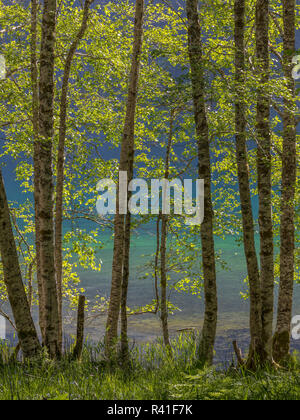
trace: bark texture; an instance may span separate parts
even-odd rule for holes
[[[287,358],[290,352],[290,342],[293,300],[295,251],[295,196],[296,174],[297,169],[296,160],[296,127],[294,110],[295,106],[294,100],[295,96],[295,84],[292,74],[292,60],[295,49],[295,0],[283,0],[283,12],[284,34],[283,45],[284,57],[284,74],[288,85],[289,93],[289,97],[284,99],[283,134],[282,173],[281,224],[280,273],[280,288],[279,295],[277,324],[273,347],[274,357],[275,361],[280,362]]]
[[[63,271],[62,238],[63,210],[63,198],[64,176],[65,145],[67,126],[68,95],[70,72],[74,55],[86,31],[88,23],[90,6],[93,2],[93,0],[85,0],[83,15],[81,26],[74,40],[71,45],[67,55],[64,67],[62,90],[60,102],[60,118],[59,137],[57,163],[56,205],[55,224],[55,262],[58,302],[59,324],[59,345],[61,351],[62,349],[62,335],[63,331],[62,320],[62,293]]]
[[[131,215],[129,212],[126,216],[125,224],[124,241],[124,246],[123,275],[122,279],[121,302],[121,358],[124,364],[127,362],[129,357],[128,334],[128,328],[127,305],[128,287],[129,283],[130,267],[130,252],[131,230]],[[129,196],[130,199],[130,193]]]
[[[196,128],[196,132],[198,144],[199,178],[204,179],[205,185],[205,214],[201,229],[202,255],[203,272],[204,276],[205,308],[205,314],[202,335],[199,350],[199,359],[201,363],[210,365],[213,361],[214,346],[216,334],[218,307],[216,278],[215,255],[213,229],[213,209],[211,191],[211,173],[210,150],[208,124],[207,119],[205,101],[205,84],[203,66],[201,30],[199,21],[197,5],[198,5],[198,0],[187,0],[186,5],[188,21],[188,38],[194,108]]]
[[[272,211],[272,172],[271,167],[272,163],[271,148],[270,111],[270,100],[266,87],[269,81],[269,0],[257,0],[256,7],[256,50],[258,70],[260,77],[260,84],[258,89],[257,102],[257,140],[258,144],[257,155],[257,163],[259,207],[260,249],[260,268],[262,300],[262,354],[263,362],[272,362],[273,317],[274,311],[274,255],[273,234]]]
[[[167,239],[168,219],[168,215],[164,214],[161,214],[161,235],[160,258],[161,262],[160,266],[161,282],[160,286],[161,290],[160,308],[161,310],[161,321],[163,334],[164,344],[167,348],[171,348],[169,333],[168,320],[167,290]],[[165,173],[164,175],[166,180],[169,180],[170,176],[170,157],[173,138],[174,124],[174,110],[171,111],[170,120],[169,133],[167,146],[165,160]],[[164,196],[166,199],[166,191],[164,191]]]
[[[0,172],[0,247],[4,276],[4,280],[6,287],[10,304],[12,309],[20,345],[25,358],[31,358],[37,355],[40,350],[40,346],[35,327],[31,315],[30,309],[22,279],[13,232],[8,204],[1,171]]]
[[[36,245],[37,273],[37,278],[39,302],[39,322],[43,344],[45,341],[46,321],[45,290],[41,275],[41,257],[40,234],[40,229],[38,213],[40,196],[40,189],[39,185],[40,173],[40,166],[39,153],[40,147],[38,139],[39,123],[39,105],[38,82],[37,46],[37,20],[38,0],[32,0],[31,3],[31,72],[32,98],[32,117],[33,129],[34,151],[34,155],[33,159],[34,163],[34,188],[35,210],[35,220],[36,232],[35,241]]]
[[[73,357],[75,360],[79,360],[81,358],[83,349],[84,339],[84,335],[85,313],[85,302],[86,300],[84,295],[80,295],[79,298],[78,306],[77,321],[77,327],[76,344],[73,353]]]
[[[58,341],[59,321],[55,270],[54,259],[54,228],[53,205],[53,194],[54,190],[53,183],[52,160],[52,146],[54,131],[53,101],[54,99],[54,62],[56,18],[56,0],[45,0],[44,5],[42,23],[42,33],[40,59],[39,102],[39,120],[38,159],[39,163],[38,180],[39,199],[37,205],[37,225],[39,232],[37,236],[39,240],[40,254],[39,260],[41,277],[45,293],[46,303],[46,316],[45,343],[52,358],[58,357],[60,353]]]
[[[144,0],[136,0],[134,32],[134,40],[132,61],[129,79],[129,85],[126,109],[126,114],[121,149],[120,163],[119,170],[127,172],[129,183],[132,177],[134,157],[134,145],[135,119],[139,77],[140,63],[143,35]],[[125,232],[125,215],[119,213],[119,205],[120,201],[118,195],[117,202],[117,213],[115,217],[114,228],[115,233],[112,272],[112,281],[106,329],[105,345],[106,353],[106,357],[110,357],[118,336],[118,325],[120,310],[123,278],[124,258],[125,252],[124,248]],[[126,238],[126,242],[128,247],[130,246],[130,238]],[[118,192],[120,189],[120,181],[118,184]],[[123,295],[126,288],[124,284]]]
[[[261,296],[259,268],[258,263],[255,245],[255,240],[253,214],[252,208],[250,186],[250,178],[247,154],[246,131],[246,110],[244,90],[245,80],[245,0],[235,0],[234,10],[235,24],[235,67],[236,89],[235,116],[236,144],[236,155],[238,170],[238,176],[242,215],[244,247],[246,259],[250,290],[250,321],[251,345],[248,366],[255,362],[256,357],[261,354],[262,321],[261,314]]]

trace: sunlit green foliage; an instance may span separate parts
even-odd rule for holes
[[[112,229],[112,220],[97,217],[95,207],[97,198],[96,185],[101,178],[117,178],[119,147],[123,125],[132,39],[133,5],[131,1],[97,3],[93,8],[88,29],[73,62],[70,80],[66,151],[64,198],[65,213],[64,272],[64,295],[73,305],[81,288],[77,272],[79,267],[89,270],[100,270],[101,231]],[[146,10],[145,31],[136,124],[136,175],[145,179],[160,178],[164,176],[164,158],[169,130],[170,112],[176,112],[170,167],[172,177],[197,177],[196,166],[197,156],[189,76],[186,25],[183,1],[175,8],[165,2],[150,2]],[[200,14],[204,43],[204,68],[207,82],[206,94],[213,161],[213,193],[215,212],[215,235],[224,239],[233,235],[238,243],[242,241],[234,142],[234,102],[235,98],[232,2],[206,0]],[[11,155],[16,161],[16,177],[28,199],[24,205],[13,204],[19,231],[17,235],[25,283],[29,265],[35,257],[33,243],[33,209],[30,203],[33,190],[31,102],[30,73],[30,10],[20,2],[8,1],[6,6],[1,5],[0,24],[1,53],[5,55],[9,76],[0,83],[0,127],[3,139],[3,159]],[[280,39],[280,24],[281,2],[272,0],[270,36],[271,50],[271,77],[268,86],[259,86],[255,61],[254,2],[248,2],[247,19],[247,60],[245,94],[248,106],[247,114],[251,180],[254,200],[256,195],[256,174],[255,93],[259,88],[269,92],[272,103],[273,177],[273,215],[278,244],[280,205],[281,150],[282,146],[280,110],[283,97],[289,95],[281,68],[282,43]],[[186,228],[182,217],[172,217],[169,221],[168,262],[169,288],[201,296],[203,282],[200,263],[199,228]],[[59,6],[56,49],[55,139],[53,162],[55,167],[59,119],[59,104],[63,65],[70,44],[81,22],[82,10],[75,1],[61,1]],[[299,236],[300,213],[299,208],[300,191],[298,182],[296,198],[297,213],[296,231]],[[149,257],[149,265],[144,276],[153,282],[154,274],[153,258]],[[135,227],[156,221],[148,216],[133,220]],[[226,266],[219,248],[217,255],[220,269],[231,269]],[[300,268],[299,251],[297,251],[296,278],[299,282]],[[5,296],[3,285],[0,281],[1,297]],[[150,295],[148,309],[155,305]],[[137,310],[142,309],[136,301]],[[299,12],[296,21],[299,27]]]

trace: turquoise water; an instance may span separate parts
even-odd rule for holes
[[[249,305],[248,301],[243,300],[240,293],[246,291],[244,280],[246,276],[246,269],[243,248],[238,246],[233,237],[225,240],[216,240],[216,249],[222,251],[222,257],[228,265],[229,270],[222,270],[219,266],[218,271],[219,317],[217,344],[216,345],[218,360],[228,359],[232,352],[232,340],[237,339],[244,350],[248,348],[249,334]],[[146,280],[141,277],[141,273],[145,272],[145,265],[150,255],[154,253],[156,244],[154,236],[149,233],[144,233],[139,235],[133,235],[131,254],[131,275],[129,289],[128,303],[129,307],[141,306],[150,303],[155,296],[153,280]],[[175,337],[179,330],[192,327],[200,329],[202,324],[204,309],[203,300],[189,294],[173,292],[170,298],[171,302],[182,309],[169,317],[171,335]],[[92,299],[97,294],[109,297],[112,257],[112,240],[105,234],[101,239],[106,244],[99,254],[103,262],[103,267],[101,273],[89,272],[80,272],[79,274],[88,297]],[[154,340],[160,336],[160,325],[158,317],[154,315],[131,316],[129,322],[129,335],[133,341],[145,341]],[[101,317],[87,327],[90,338],[97,340],[104,334],[105,317]],[[294,315],[300,315],[300,286],[296,285],[294,303]],[[300,343],[294,342],[293,347],[300,349]]]
[[[238,246],[233,237],[229,237],[224,241],[216,239],[216,249],[222,251],[222,257],[227,263],[229,270],[227,271],[218,268],[219,318],[216,348],[218,360],[228,360],[232,354],[232,340],[237,339],[244,350],[248,349],[249,335],[249,303],[241,298],[240,292],[245,290],[244,280],[246,276],[246,268],[243,248]],[[131,275],[129,287],[128,306],[133,307],[140,306],[150,303],[155,296],[153,280],[143,280],[141,275],[145,269],[145,265],[155,250],[156,244],[154,235],[148,232],[144,232],[138,235],[133,235],[131,254]],[[103,262],[102,271],[99,273],[83,271],[79,272],[80,279],[88,297],[91,301],[98,294],[109,297],[110,288],[113,244],[109,235],[104,233],[98,239],[105,244],[98,256]],[[193,327],[200,330],[203,320],[204,307],[203,301],[196,297],[182,293],[172,292],[170,300],[182,310],[169,317],[171,335],[175,337],[179,330],[186,328]],[[154,340],[161,335],[159,317],[152,315],[129,317],[129,335],[133,341],[145,341]],[[21,202],[26,198],[15,181],[13,163],[3,170],[9,199]],[[104,333],[105,321],[105,316],[97,318],[93,323],[88,322],[87,331],[89,338],[95,341],[101,339]],[[300,315],[300,286],[296,284],[294,300],[294,315]],[[76,323],[72,322],[67,328],[68,332],[74,333]],[[293,347],[300,349],[300,342],[293,342]],[[80,228],[86,227],[81,224]]]

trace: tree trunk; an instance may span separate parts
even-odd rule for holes
[[[288,85],[289,93],[289,97],[284,99],[283,136],[282,170],[281,225],[280,272],[280,288],[279,295],[277,324],[273,348],[274,358],[277,362],[281,362],[289,356],[290,348],[290,339],[292,316],[294,277],[295,227],[295,191],[297,166],[296,149],[296,128],[294,111],[295,107],[294,101],[295,95],[295,84],[292,74],[293,65],[292,60],[295,49],[295,0],[283,0],[283,11],[284,33],[283,45],[284,57],[284,75]]]
[[[163,214],[162,213],[161,220],[162,218],[161,229],[161,247],[160,251],[161,259],[161,285],[160,283],[161,291],[161,301],[160,305],[161,311],[161,321],[163,334],[164,344],[167,348],[171,348],[169,333],[168,320],[167,292],[167,275],[166,248],[167,238],[168,216]]]
[[[160,228],[161,214],[159,214],[156,221],[156,249],[154,265],[154,286],[155,290],[156,304],[155,308],[154,313],[157,314],[160,306],[160,300],[158,286],[159,266],[160,246]]]
[[[54,358],[60,355],[58,340],[59,323],[57,294],[54,258],[54,239],[53,194],[54,190],[53,183],[52,160],[52,144],[54,132],[54,108],[53,104],[54,96],[54,60],[56,17],[56,0],[45,0],[44,5],[42,24],[42,38],[41,43],[40,66],[39,95],[39,137],[38,154],[39,166],[38,179],[39,196],[37,212],[38,224],[39,232],[38,236],[40,243],[40,259],[39,259],[42,282],[45,289],[46,305],[46,319],[45,342],[49,352],[50,357]]]
[[[36,262],[36,259],[34,259],[34,260],[30,262],[28,269],[28,295],[27,293],[28,303],[30,308],[30,312],[32,308],[33,296],[33,280],[34,266]]]
[[[141,48],[142,50],[143,30],[144,4],[144,0],[136,0],[133,52],[126,109],[126,115],[122,142],[121,147],[121,153],[119,170],[123,172],[127,172],[129,182],[132,175],[128,172],[133,171],[135,119],[139,77]],[[122,288],[124,261],[125,217],[119,210],[120,199],[118,193],[117,201],[117,213],[115,217],[114,228],[115,233],[114,244],[114,250],[112,270],[112,281],[110,299],[106,329],[105,346],[106,357],[110,357],[115,343],[118,336],[118,325],[120,310]],[[118,184],[118,192],[120,191],[120,178]]]
[[[40,166],[39,153],[40,147],[38,139],[39,122],[39,105],[38,82],[37,46],[37,20],[38,0],[32,0],[31,3],[31,73],[32,95],[32,117],[33,127],[34,149],[34,155],[33,159],[34,163],[34,189],[35,211],[35,238],[36,248],[37,270],[37,278],[39,302],[39,322],[43,343],[45,343],[46,318],[45,295],[45,290],[41,275],[41,260],[40,229],[38,213],[40,194],[39,180],[40,178]]]
[[[10,304],[12,309],[20,345],[25,358],[31,358],[37,355],[40,350],[40,346],[36,330],[31,316],[30,309],[22,279],[14,237],[10,218],[10,214],[1,171],[0,172],[0,247],[4,276],[4,281],[7,291]]]
[[[67,113],[68,105],[68,100],[67,100],[71,68],[74,55],[86,31],[88,22],[90,6],[94,0],[85,0],[83,16],[81,26],[77,34],[75,39],[72,43],[68,52],[64,67],[62,90],[60,104],[60,118],[59,137],[57,163],[57,174],[56,197],[55,232],[55,262],[58,302],[59,324],[59,346],[61,352],[62,350],[62,331],[63,327],[62,316],[62,292],[63,270],[62,239],[63,207],[64,168],[65,149]]]
[[[236,152],[238,171],[238,176],[240,195],[243,226],[244,247],[245,251],[250,289],[250,322],[251,342],[248,367],[255,362],[256,357],[261,354],[261,342],[262,330],[260,280],[258,262],[256,253],[253,215],[251,199],[250,184],[250,178],[247,154],[246,133],[246,109],[244,96],[245,74],[245,0],[235,0],[234,12],[235,14],[235,46],[236,50],[235,54],[236,86],[235,120],[236,140]]]
[[[122,362],[125,363],[127,362],[129,357],[128,334],[127,300],[130,270],[130,251],[131,229],[131,215],[129,212],[126,216],[125,224],[124,243],[124,251],[123,274],[122,284],[121,299],[121,354]]]
[[[196,129],[198,144],[199,176],[205,183],[205,214],[201,229],[202,255],[203,272],[204,276],[205,308],[205,314],[202,335],[199,350],[199,359],[202,364],[212,364],[213,360],[214,346],[216,334],[218,308],[214,243],[213,230],[213,209],[211,193],[211,175],[210,152],[209,137],[205,103],[205,92],[202,50],[201,30],[199,22],[198,12],[197,8],[198,0],[187,0],[188,33],[190,62]]]
[[[167,348],[171,348],[169,333],[168,322],[167,290],[167,263],[166,259],[167,239],[168,215],[164,214],[161,214],[161,245],[160,249],[161,265],[160,263],[161,271],[161,302],[160,306],[161,310],[161,319],[163,335],[164,343]],[[170,173],[170,158],[173,136],[174,114],[174,110],[171,111],[170,120],[169,134],[166,152],[165,163],[165,179],[169,181]],[[166,199],[166,191],[164,191],[164,196]]]
[[[269,80],[269,0],[257,0],[256,7],[256,49],[258,69],[260,77],[260,84],[257,99],[257,139],[258,143],[257,158],[258,189],[259,199],[260,250],[262,303],[262,352],[263,362],[272,362],[273,315],[274,313],[274,253],[273,234],[272,211],[272,172],[271,167],[272,163],[271,148],[270,107],[269,93],[265,90]]]
[[[73,353],[73,359],[78,360],[81,358],[83,349],[84,339],[84,334],[85,312],[85,302],[86,300],[84,295],[80,295],[79,298],[78,304],[77,325],[77,329],[76,342],[75,347]]]

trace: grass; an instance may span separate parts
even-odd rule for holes
[[[30,364],[17,362],[4,364],[3,359],[9,350],[3,346],[0,350],[0,354],[4,355],[0,360],[0,400],[149,400],[291,400],[300,400],[300,375],[299,366],[296,361],[291,369],[278,372],[271,371],[259,372],[254,375],[247,372],[233,370],[225,371],[219,371],[214,368],[201,370],[196,368],[196,347],[195,340],[191,337],[181,336],[173,343],[174,353],[172,359],[165,354],[162,343],[151,344],[135,347],[131,351],[132,362],[129,369],[124,370],[119,365],[109,369],[101,359],[102,345],[85,347],[84,354],[81,362],[72,362],[66,357],[59,362],[51,362],[45,357],[40,360]]]

